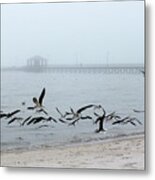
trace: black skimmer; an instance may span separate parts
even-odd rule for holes
[[[38,108],[39,107],[43,107],[43,101],[45,94],[46,90],[45,92],[45,88],[44,87],[39,97],[39,99],[35,98],[37,97],[33,97],[33,99],[32,99],[35,105],[34,107],[29,107],[26,109],[31,110]]]

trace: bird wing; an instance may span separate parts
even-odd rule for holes
[[[95,124],[97,124],[101,119],[101,117],[99,116],[94,123]]]
[[[32,118],[31,120],[27,122],[27,125],[29,125],[35,121],[36,119],[37,118]]]
[[[54,118],[50,116],[52,120],[56,123],[57,123],[57,120]]]
[[[36,111],[37,112],[39,113],[42,112],[46,115],[48,115],[47,111],[46,111],[42,108]]]
[[[69,126],[73,126],[71,125],[75,126],[75,122],[76,124],[78,122],[80,118],[75,119],[73,122],[72,122],[67,125]]]
[[[136,126],[136,125],[133,121],[129,121],[132,125]]]
[[[94,106],[95,105],[90,104],[92,105],[89,105],[82,107],[76,111],[78,112],[76,113],[80,113],[85,110]]]
[[[145,111],[141,110],[138,110],[134,109],[132,110],[136,113],[141,113]]]
[[[23,126],[32,116],[27,117],[24,121],[23,121],[21,125]]]
[[[15,117],[9,121],[8,124],[10,124],[14,122],[17,118]]]
[[[63,115],[58,108],[57,106],[56,108],[57,112],[59,113],[62,118],[63,116]]]
[[[33,110],[37,107],[27,107],[28,110]]]
[[[45,97],[45,89],[44,87],[41,93],[39,98],[39,102],[40,106],[42,106],[44,95]]]
[[[65,121],[60,118],[59,117],[59,121],[62,123],[66,123],[66,121]]]
[[[7,114],[3,113],[4,114],[0,114],[0,119],[4,117],[7,117]]]
[[[8,114],[9,118],[10,117],[20,112],[20,110],[18,109]]]
[[[38,119],[37,117],[35,121],[33,121],[33,124],[39,123],[41,121],[45,119],[42,117],[38,117]]]
[[[112,125],[119,124],[123,122],[122,120],[120,120],[113,122]]]
[[[70,107],[70,110],[72,114],[75,114],[74,110]]]
[[[92,119],[92,117],[90,116],[84,116],[80,117],[80,119]]]

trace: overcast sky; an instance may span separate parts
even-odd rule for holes
[[[42,56],[48,59],[48,64],[62,64],[69,63],[74,64],[107,63],[111,64],[122,63],[144,63],[144,1],[130,1],[128,2],[109,2],[61,3],[28,4],[3,4],[1,8],[1,62],[2,66],[20,66],[26,64],[26,59],[33,56],[38,55]]]

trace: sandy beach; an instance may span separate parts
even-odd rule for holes
[[[131,169],[144,170],[144,135],[137,135],[135,136],[131,136],[123,138],[119,138],[111,140],[105,140],[100,142],[94,143],[81,144],[69,146],[45,148],[36,150],[26,151],[7,152],[1,154],[1,166],[28,167],[44,167],[67,168],[89,168],[112,169]]]

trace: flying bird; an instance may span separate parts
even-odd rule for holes
[[[11,119],[8,123],[9,124],[13,123],[14,121],[19,120],[17,121],[24,119],[20,117],[15,117]]]
[[[143,113],[145,111],[143,110],[138,110],[134,109],[132,110],[136,113]]]
[[[4,117],[9,118],[20,112],[21,110],[18,109],[14,111],[9,113],[3,114],[1,114],[1,117]]]
[[[44,87],[40,95],[39,99],[35,98],[37,97],[33,97],[33,101],[37,108],[38,107],[42,107],[43,105],[43,101],[45,94],[45,89]]]
[[[48,115],[48,113],[42,108],[36,111],[37,112],[39,113],[42,112],[46,115]]]
[[[31,116],[27,117],[22,123],[21,126],[24,126],[27,121],[31,119],[30,118],[33,116]]]
[[[97,118],[95,122],[95,124],[99,123],[99,127],[95,132],[97,133],[106,131],[103,126],[104,126],[104,123],[106,119],[106,112],[102,106],[100,105],[96,105],[98,106],[95,106],[94,110],[97,109],[101,109],[103,113],[103,114],[100,115],[95,112],[94,113],[95,116],[97,116]]]
[[[94,105],[92,104],[79,108],[76,112],[71,108],[70,107],[71,112],[73,115],[73,117],[67,120],[72,120],[76,118],[80,117],[82,112],[89,108],[94,107]]]

